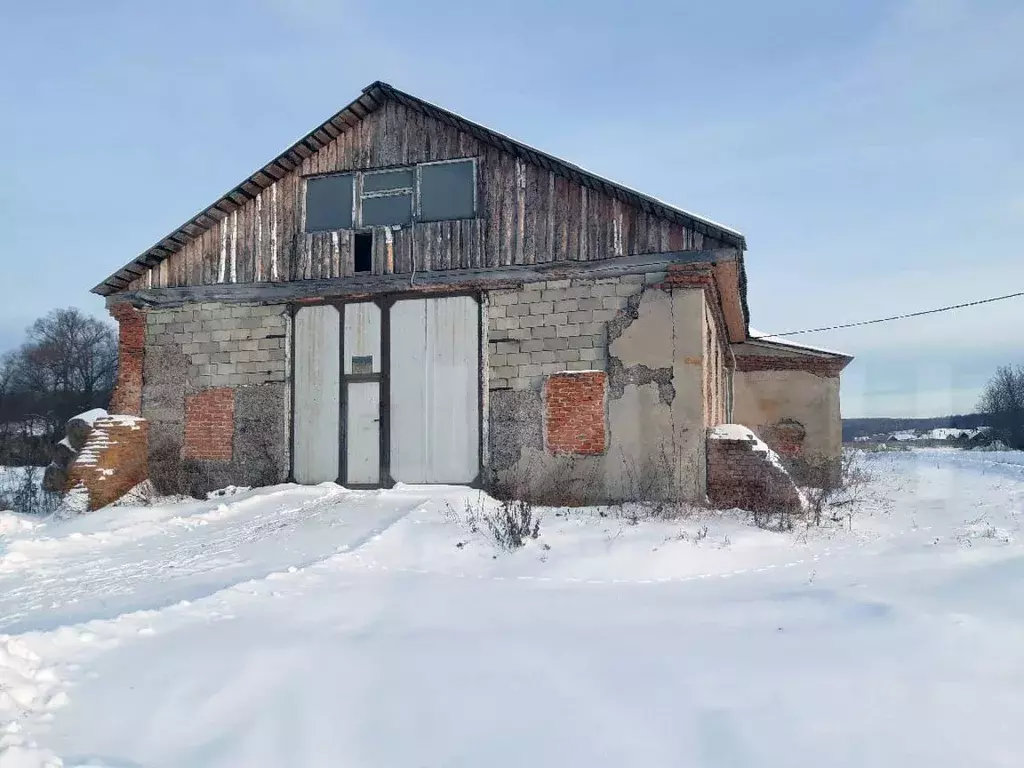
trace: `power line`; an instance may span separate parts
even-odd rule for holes
[[[1010,299],[1024,296],[1024,291],[966,303],[878,319],[824,327],[751,337],[751,339],[762,339],[788,336],[835,330],[863,326],[928,315]]]

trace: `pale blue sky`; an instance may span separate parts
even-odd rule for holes
[[[747,235],[752,325],[764,331],[779,331],[866,319],[1024,289],[1024,4],[1017,0],[800,0],[708,2],[464,2],[284,0],[140,1],[6,3],[0,14],[0,256],[6,290],[0,308],[0,349],[15,345],[28,322],[54,307],[75,304],[99,315],[104,306],[86,291],[350,100],[370,81],[381,79],[597,172],[741,230]],[[972,409],[978,390],[997,363],[1024,362],[1023,300],[922,319],[801,338],[858,355],[844,377],[844,415],[931,415]]]

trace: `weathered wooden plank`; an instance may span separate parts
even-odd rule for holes
[[[577,184],[570,182],[567,188],[566,208],[567,228],[567,242],[566,257],[571,260],[580,260],[581,213],[582,199],[581,188]]]
[[[516,180],[516,158],[508,154],[502,154],[500,181],[502,192],[500,211],[501,218],[500,265],[507,266],[515,263],[516,209],[517,205]]]

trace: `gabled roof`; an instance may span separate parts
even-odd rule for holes
[[[742,250],[746,249],[745,238],[741,233],[602,177],[522,143],[395,88],[378,80],[365,88],[360,96],[206,208],[92,289],[93,293],[106,296],[124,289],[129,283],[214,226],[226,215],[246,204],[262,191],[293,171],[307,158],[378,109],[389,99],[456,128],[487,144],[591,189],[601,192],[653,215],[681,224],[690,229]]]
[[[853,359],[851,355],[825,348],[803,344],[778,336],[767,335],[749,326],[748,337],[744,343],[757,346],[782,348],[797,354],[807,354],[813,356]]]

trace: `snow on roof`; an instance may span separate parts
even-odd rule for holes
[[[782,337],[768,335],[749,326],[747,340],[751,342],[765,342],[794,348],[799,350],[803,350],[844,357],[850,357],[846,354],[835,350],[795,342]]]

